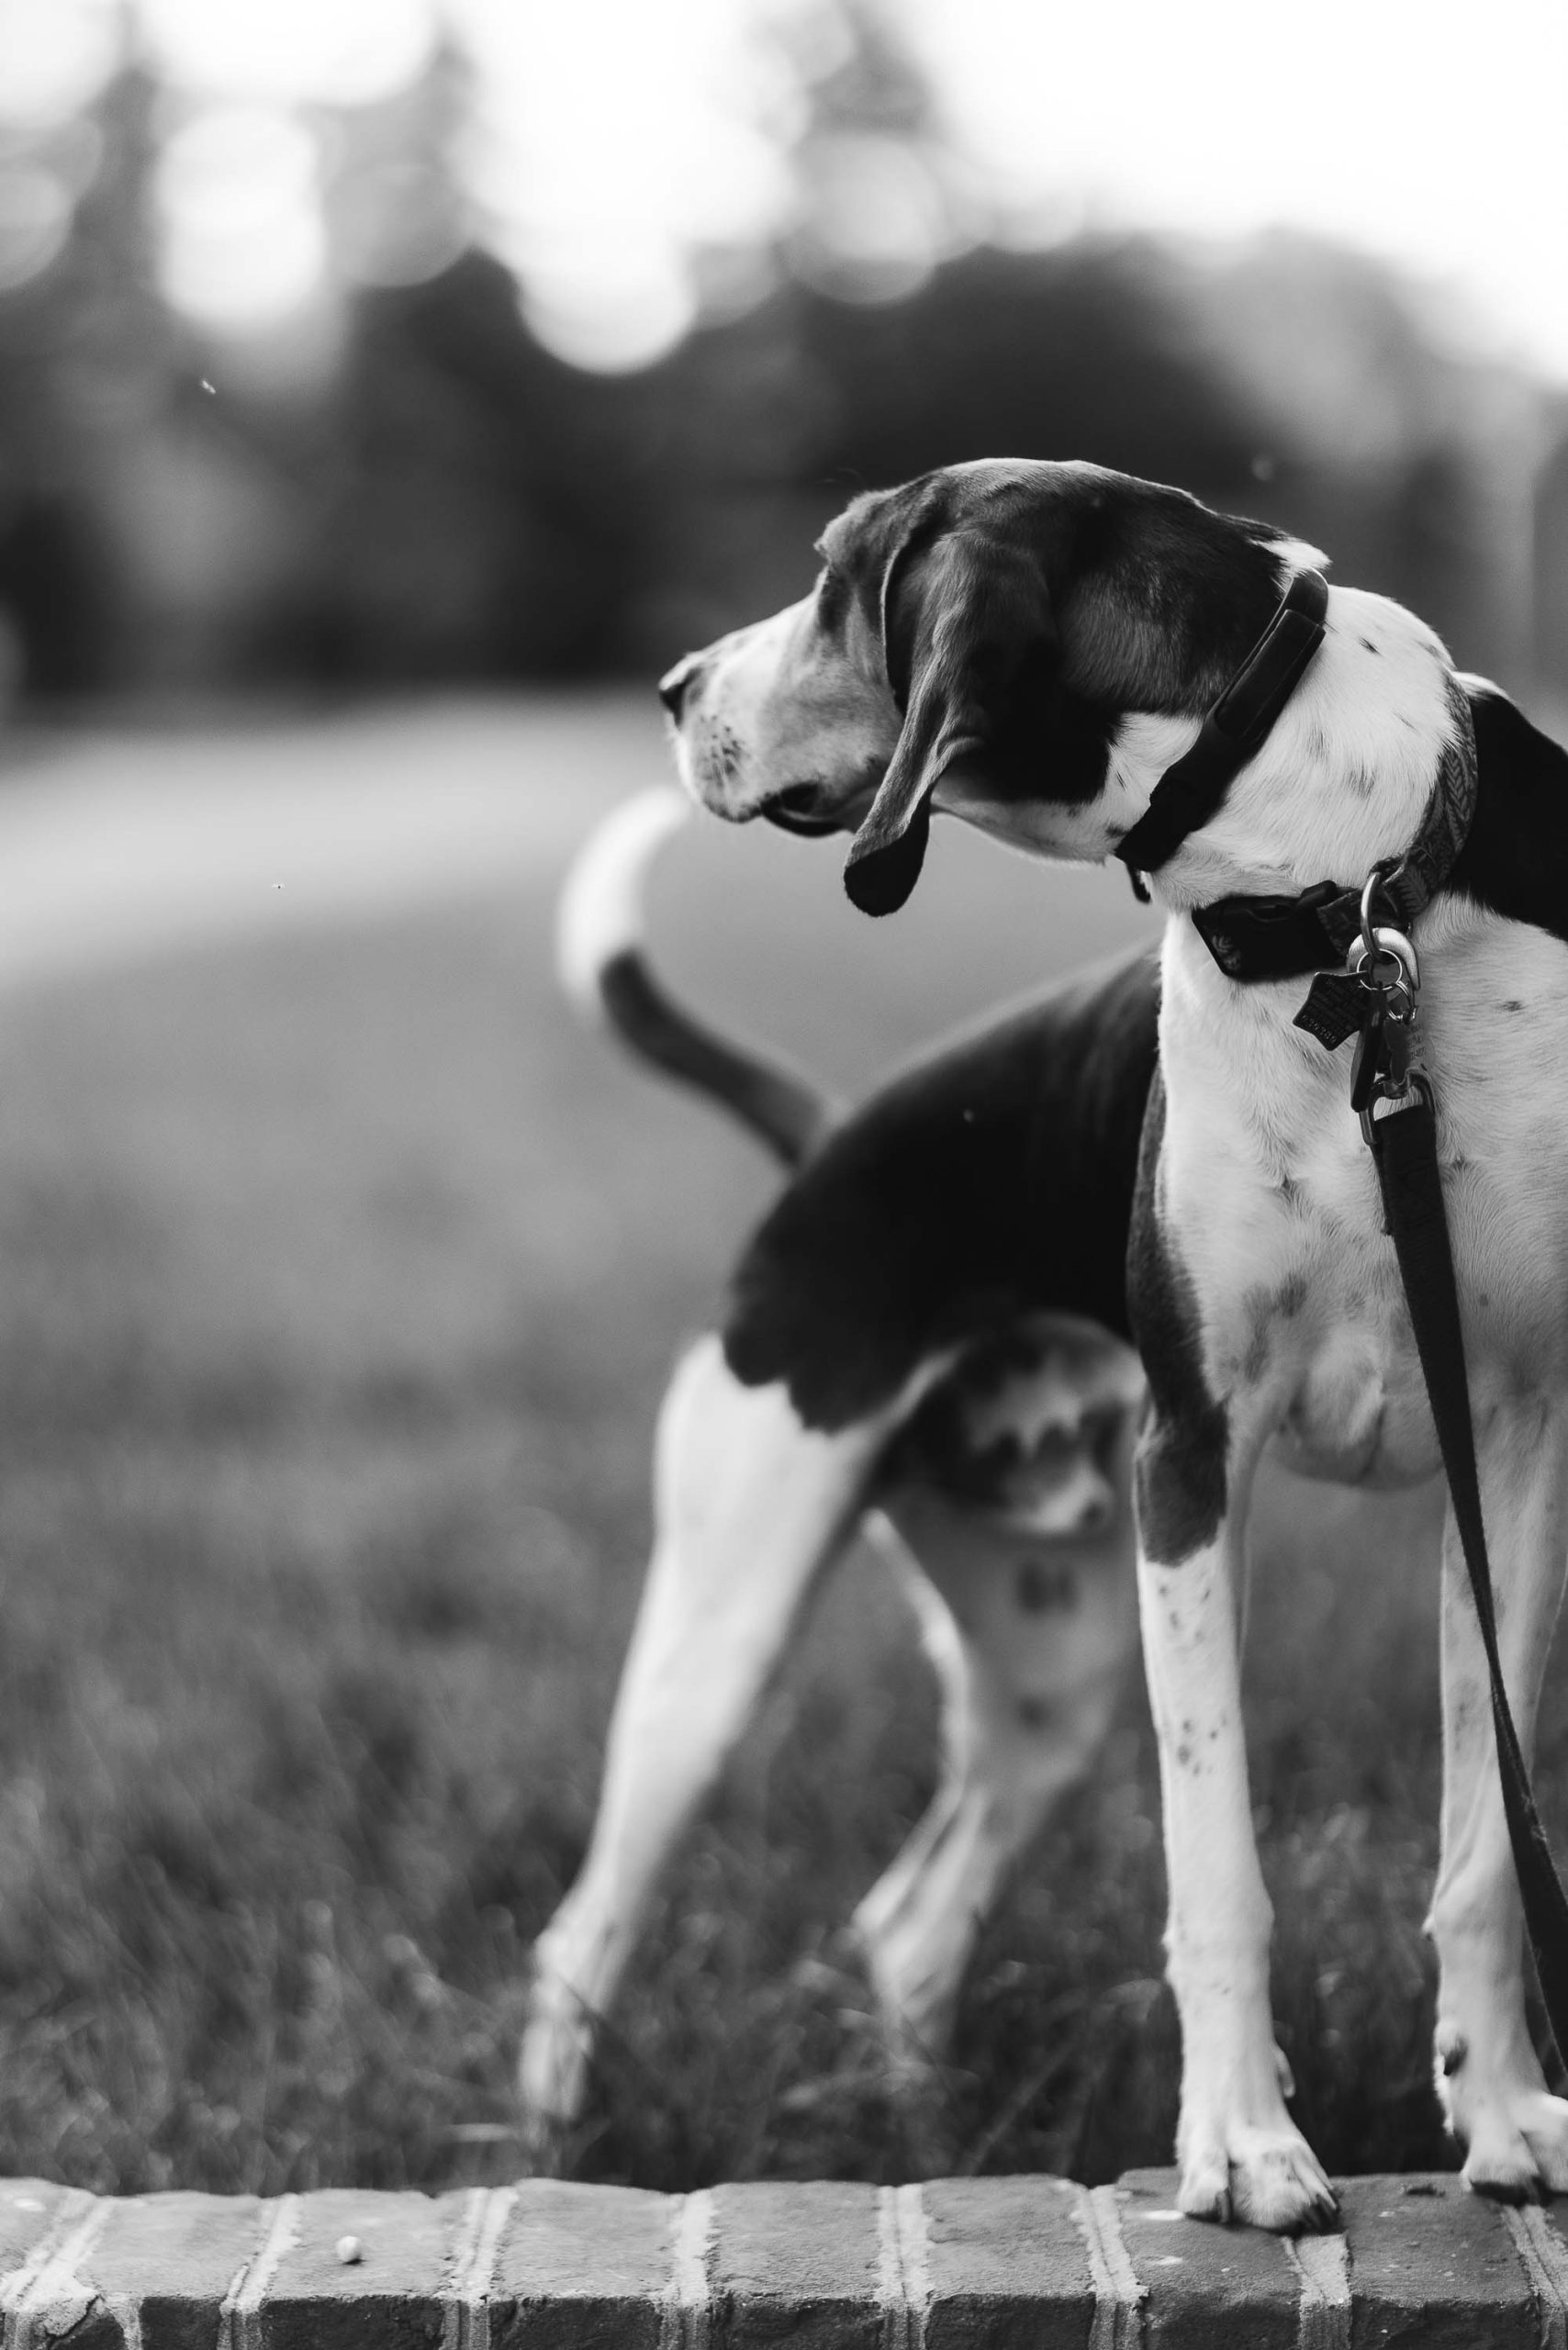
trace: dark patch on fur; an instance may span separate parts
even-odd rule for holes
[[[1303,1310],[1309,1293],[1308,1283],[1304,1273],[1297,1271],[1288,1276],[1280,1287],[1275,1299],[1275,1310],[1281,1319],[1292,1319]]]
[[[1522,1000],[1517,999],[1505,999],[1502,1003],[1501,1008],[1503,1012],[1512,1014],[1520,1013],[1525,1008]]]
[[[1141,1147],[1128,1248],[1129,1315],[1148,1379],[1148,1393],[1135,1460],[1135,1481],[1144,1552],[1153,1562],[1176,1566],[1212,1540],[1224,1516],[1226,1499],[1227,1414],[1224,1404],[1209,1394],[1203,1359],[1200,1319],[1194,1288],[1159,1220],[1156,1197],[1158,1168],[1164,1128],[1164,1086],[1157,1070],[1150,1091]]]
[[[1046,1727],[1050,1718],[1050,1707],[1047,1700],[1026,1695],[1017,1702],[1017,1718],[1021,1725],[1026,1729],[1036,1730]]]
[[[1372,641],[1362,635],[1359,641],[1363,650],[1375,657],[1379,656],[1380,649]]]
[[[1028,1312],[1075,1312],[1126,1337],[1126,1244],[1144,1108],[1155,1064],[1159,976],[1151,956],[1145,954],[1060,986],[1023,1010],[917,1062],[831,1134],[764,1220],[739,1262],[722,1336],[728,1365],[746,1385],[783,1382],[807,1426],[836,1431],[883,1406],[931,1355],[998,1335]]]
[[[1273,1322],[1268,1301],[1264,1301],[1254,1309],[1252,1325],[1239,1367],[1239,1379],[1243,1384],[1251,1386],[1260,1380],[1267,1365],[1271,1349]]]

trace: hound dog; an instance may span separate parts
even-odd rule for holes
[[[562,958],[570,989],[640,1053],[734,1110],[794,1173],[740,1259],[724,1326],[686,1354],[665,1402],[656,1442],[655,1552],[610,1727],[602,1796],[579,1880],[539,1942],[520,2071],[529,2132],[543,2146],[581,2109],[595,2025],[614,1999],[660,1872],[777,1670],[809,1597],[864,1528],[902,1570],[939,1684],[944,1765],[930,1806],[855,1919],[895,2051],[915,2061],[941,2049],[968,1955],[1013,1862],[1102,1742],[1137,1639],[1129,1477],[1142,1374],[1128,1337],[1123,1267],[1143,1110],[1155,1058],[1156,971],[1148,953],[1050,993],[935,1052],[843,1118],[810,1083],[700,1025],[662,989],[641,947],[641,893],[649,859],[690,804],[667,786],[615,813],[577,862],[562,903]]]
[[[1456,675],[1432,630],[1380,595],[1316,582],[1327,633],[1271,733],[1153,878],[1164,912],[1157,1079],[1144,1124],[1128,1261],[1131,1323],[1150,1382],[1135,1467],[1140,1629],[1160,1756],[1170,1906],[1167,1953],[1183,2033],[1179,2200],[1186,2212],[1295,2231],[1333,2218],[1329,2185],[1290,2115],[1269,2005],[1270,1907],[1253,1843],[1235,1626],[1249,1494],[1265,1447],[1310,1476],[1398,1485],[1432,1476],[1439,1459],[1371,1156],[1347,1104],[1350,1059],[1297,1027],[1301,979],[1239,982],[1217,964],[1199,924],[1219,901],[1353,890],[1382,862],[1404,859],[1461,769],[1478,793],[1466,838],[1418,924],[1428,1043],[1507,1684],[1527,1746],[1568,1547],[1568,759],[1492,687]],[[954,467],[856,502],[824,534],[819,583],[803,601],[687,659],[663,682],[689,789],[720,816],[855,833],[846,879],[868,912],[891,911],[915,884],[932,809],[954,814],[1032,855],[1094,862],[1115,854],[1318,554],[1274,529],[1214,513],[1185,494],[1081,464],[994,461]],[[1450,1509],[1442,1559],[1444,1767],[1440,1862],[1429,1921],[1438,1953],[1437,2082],[1472,2185],[1510,2199],[1568,2188],[1568,2104],[1549,2093],[1524,2021],[1519,1907],[1504,1823],[1482,1650]],[[931,1324],[892,1300],[888,1336],[840,1381],[801,1382],[778,1347],[732,1348],[731,1369],[755,1416],[808,1428],[826,1451],[854,1427],[874,1442],[930,1360]],[[1043,1189],[1025,1213],[1044,1239],[1063,1207]],[[1104,1083],[1126,1088],[1136,1066],[1109,1056]]]

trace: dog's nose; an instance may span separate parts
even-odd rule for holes
[[[659,682],[657,689],[661,701],[672,719],[678,721],[688,690],[697,672],[698,657],[689,654],[668,670]]]

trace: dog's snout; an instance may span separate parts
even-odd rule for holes
[[[660,700],[672,719],[678,722],[688,691],[698,670],[698,655],[688,655],[671,667],[660,680],[657,688]]]

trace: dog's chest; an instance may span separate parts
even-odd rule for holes
[[[1161,1033],[1171,1102],[1161,1169],[1162,1211],[1199,1298],[1206,1372],[1216,1393],[1267,1389],[1285,1454],[1302,1470],[1342,1479],[1402,1482],[1436,1467],[1435,1441],[1372,1161],[1349,1104],[1351,1046],[1327,1055],[1289,1026],[1305,982],[1248,991],[1214,986],[1198,967],[1170,972],[1168,1035]],[[1474,1395],[1562,1386],[1568,1370],[1568,949],[1541,932],[1446,902],[1422,926],[1421,1031],[1439,1107],[1439,1150]]]

